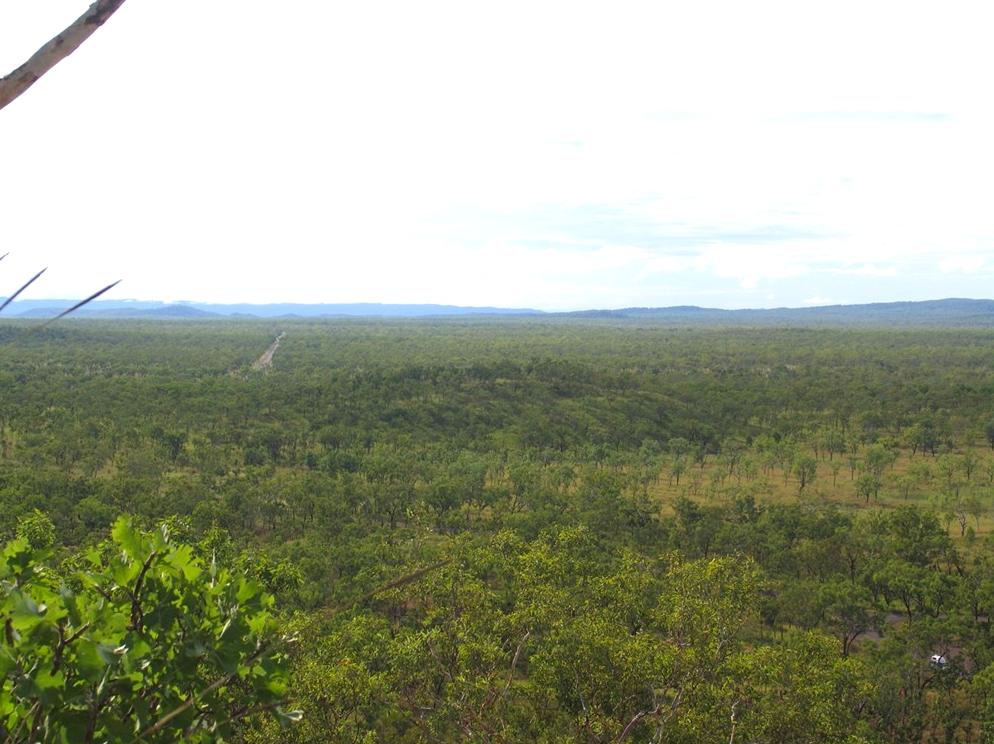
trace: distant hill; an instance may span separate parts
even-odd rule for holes
[[[190,303],[191,306],[222,315],[246,315],[258,317],[335,317],[352,316],[375,317],[424,317],[474,315],[510,315],[535,314],[541,312],[533,309],[486,307],[472,307],[436,304],[398,304],[376,303],[326,304],[304,304],[286,303],[264,304],[220,304]]]
[[[222,304],[186,302],[169,304],[151,301],[109,300],[96,300],[75,313],[75,317],[104,318],[181,318],[198,319],[230,317],[235,318],[270,318],[285,317],[306,318],[329,317],[425,317],[479,315],[509,315],[538,314],[537,310],[488,307],[469,307],[435,304],[385,304],[377,303],[321,304],[278,303],[268,304]],[[4,314],[12,317],[39,318],[51,317],[74,304],[77,300],[24,300],[13,302]]]
[[[994,327],[994,300],[950,298],[941,300],[820,306],[816,307],[730,310],[684,306],[653,308],[627,308],[615,310],[592,310],[564,314],[575,317],[652,321],[685,324],[799,325],[920,326]]]
[[[114,319],[134,319],[149,318],[172,319],[195,319],[222,318],[222,315],[186,305],[164,305],[156,307],[122,307],[104,306],[99,302],[95,302],[73,314],[79,317]],[[16,317],[45,319],[53,317],[72,305],[76,301],[54,301],[46,300],[44,305],[17,313],[19,303],[12,303]]]
[[[617,322],[639,322],[684,325],[928,326],[973,327],[994,327],[994,300],[950,298],[941,300],[791,308],[729,310],[694,306],[640,307],[548,313],[532,309],[458,306],[434,304],[392,304],[370,303],[336,304],[299,304],[293,303],[251,304],[173,303],[121,300],[97,300],[74,314],[82,318],[188,319],[319,318],[368,317],[401,318],[516,316],[598,319]],[[74,304],[76,300],[26,300],[14,302],[5,312],[6,317],[50,318]]]

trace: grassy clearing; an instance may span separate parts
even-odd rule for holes
[[[649,487],[649,495],[660,503],[664,514],[672,514],[672,503],[681,496],[707,504],[728,505],[742,495],[751,494],[760,504],[833,504],[845,510],[889,509],[910,505],[931,507],[941,514],[950,514],[942,520],[947,523],[950,536],[958,542],[965,542],[960,525],[952,514],[958,502],[975,499],[979,506],[966,520],[977,540],[994,533],[994,453],[987,447],[976,446],[953,453],[951,457],[961,457],[969,452],[978,462],[969,479],[960,470],[951,483],[940,474],[942,456],[914,455],[909,451],[900,452],[895,461],[884,470],[880,491],[868,500],[857,491],[857,481],[862,471],[860,463],[852,470],[845,455],[818,459],[815,478],[801,490],[797,476],[789,472],[785,479],[783,470],[775,467],[751,476],[738,469],[729,476],[726,465],[709,456],[702,465],[690,465],[677,481],[668,468],[662,471],[657,481]],[[925,465],[933,473],[930,479],[915,479],[915,471]],[[905,495],[899,485],[903,477],[915,481]]]

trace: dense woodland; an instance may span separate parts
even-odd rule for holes
[[[5,594],[0,727],[9,741],[231,740],[249,742],[994,742],[994,331],[986,329],[672,327],[651,319],[525,318],[425,320],[67,321],[39,331],[28,321],[0,324],[0,531],[7,541],[0,572]],[[282,332],[271,368],[252,365]]]

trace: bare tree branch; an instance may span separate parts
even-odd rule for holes
[[[45,44],[30,58],[22,65],[0,80],[0,110],[6,106],[34,84],[38,79],[75,50],[91,35],[123,4],[126,0],[95,0],[86,12],[59,34]]]
[[[525,633],[525,634],[517,646],[512,659],[507,682],[501,695],[506,695],[512,684],[516,667],[520,657],[520,655],[524,645],[530,636],[530,630]]]

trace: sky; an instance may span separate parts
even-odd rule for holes
[[[985,2],[687,1],[329,2],[325,0],[129,0],[93,37],[0,114],[0,255],[0,294],[11,291],[44,265],[50,269],[24,297],[80,298],[116,279],[123,279],[107,298],[241,302],[419,302],[561,310],[642,306],[767,307],[994,296],[994,54]],[[0,76],[87,9],[89,0],[0,0]]]

